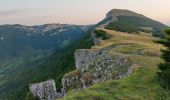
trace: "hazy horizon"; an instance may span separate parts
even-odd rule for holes
[[[91,24],[95,24],[105,18],[106,13],[112,9],[116,8],[117,9],[127,9],[135,12],[141,14],[170,26],[170,13],[168,13],[170,10],[170,0],[163,1],[147,0],[138,1],[134,0],[118,0],[120,1],[112,0],[85,0],[87,1],[79,0],[70,0],[72,1],[64,0],[28,0],[12,0],[14,1],[8,0],[1,0],[0,7],[0,25],[5,24],[14,24],[31,25],[35,25],[53,23],[71,24],[84,25]]]

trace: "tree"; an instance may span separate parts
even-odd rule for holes
[[[167,48],[165,50],[161,50],[162,52],[161,58],[165,61],[163,63],[159,64],[159,68],[160,72],[159,70],[158,74],[161,80],[161,84],[164,85],[162,86],[168,89],[170,88],[170,29],[166,29],[168,30],[165,30],[166,35],[164,39],[162,39],[159,41],[157,42],[165,46]]]

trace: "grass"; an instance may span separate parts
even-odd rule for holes
[[[133,32],[138,33],[140,31],[144,32],[151,33],[155,36],[161,37],[165,36],[161,33],[163,33],[162,30],[163,29],[168,28],[167,26],[162,24],[159,22],[152,20],[148,18],[143,18],[131,16],[118,16],[118,18],[117,16],[118,20],[114,22],[112,22],[105,27],[106,28],[112,30],[120,31],[122,32],[135,33]]]
[[[122,80],[109,80],[105,82],[101,83],[95,84],[92,86],[83,90],[75,90],[69,91],[67,95],[63,98],[58,99],[61,100],[170,100],[170,91],[166,90],[159,85],[159,81],[157,76],[158,68],[157,70],[157,65],[162,61],[159,57],[159,55],[155,56],[152,56],[148,54],[140,54],[135,52],[139,50],[148,51],[154,53],[160,53],[160,49],[161,49],[165,48],[161,45],[156,44],[152,41],[158,40],[160,38],[156,38],[149,35],[141,34],[128,34],[120,32],[111,31],[109,30],[104,29],[102,30],[114,37],[105,41],[105,45],[116,44],[115,48],[111,51],[109,52],[117,52],[125,54],[130,55],[133,61],[136,65],[137,66],[133,73],[129,77],[121,79]],[[131,44],[127,44],[125,43],[133,43]]]

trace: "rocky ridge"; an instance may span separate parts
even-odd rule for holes
[[[84,89],[88,87],[94,85],[92,84],[103,82],[107,80],[111,80],[115,79],[117,80],[122,78],[127,77],[133,72],[133,68],[135,64],[133,63],[131,58],[127,55],[119,53],[113,52],[113,48],[114,49],[116,45],[115,44],[111,45],[99,48],[83,49],[77,49],[74,55],[76,67],[76,70],[73,71],[68,73],[65,75],[64,76],[62,80],[62,84],[63,88],[61,89],[61,93],[57,93],[62,95],[59,95],[54,94],[56,97],[56,98],[66,95],[68,91],[75,89]],[[94,37],[96,36],[94,32],[92,32],[92,37],[93,39],[97,39],[99,38],[103,43],[102,37]],[[33,94],[36,94],[35,96],[40,96],[38,95],[38,91],[32,91]],[[42,84],[43,83],[40,83],[40,89]],[[49,99],[43,99],[46,100],[51,100]],[[97,45],[95,45],[99,47],[101,46]],[[50,93],[51,96],[51,94],[53,95],[53,93]]]
[[[66,93],[71,90],[74,89],[83,89],[88,87],[96,83],[103,82],[107,80],[118,79],[129,76],[133,71],[133,68],[134,64],[129,56],[124,54],[117,53],[111,51],[114,49],[115,45],[110,45],[103,48],[93,49],[80,49],[75,52],[75,54],[76,70],[65,75],[62,80],[63,90],[64,93]],[[100,38],[101,40],[101,37]]]

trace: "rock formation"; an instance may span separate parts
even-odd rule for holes
[[[41,100],[55,100],[57,96],[57,93],[55,84],[54,80],[50,80],[43,82],[34,84],[30,84],[29,87],[30,90],[33,95],[37,97]]]
[[[114,49],[114,45],[113,45],[100,49],[81,49],[77,50],[75,54],[76,68],[77,68],[76,70],[65,75],[62,80],[63,89],[65,93],[70,90],[75,89],[82,89],[91,86],[91,85],[99,82],[103,82],[107,80],[118,79],[129,76],[132,72],[133,66],[134,65],[130,57],[126,55],[117,53],[116,52],[112,52],[112,49]]]

